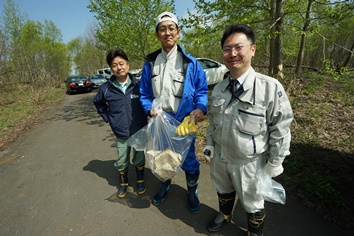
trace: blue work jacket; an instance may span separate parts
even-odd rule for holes
[[[208,96],[207,98],[208,91],[208,87],[205,73],[199,63],[195,58],[190,55],[185,53],[183,49],[178,45],[178,50],[183,54],[183,59],[186,63],[184,84],[183,91],[183,95],[181,101],[177,110],[174,115],[171,111],[169,114],[173,116],[177,120],[180,122],[184,119],[183,118],[189,115],[191,111],[199,108],[206,114],[207,110]],[[160,49],[148,55],[144,64],[140,84],[140,93],[141,95],[140,100],[145,111],[148,116],[149,112],[152,108],[152,103],[155,98],[153,93],[152,84],[152,72],[155,60],[160,53],[162,49]]]

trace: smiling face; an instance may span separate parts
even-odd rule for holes
[[[256,45],[251,43],[253,42],[248,39],[244,33],[233,33],[227,37],[223,45],[223,59],[224,63],[229,70],[233,78],[237,78],[247,71],[251,66],[252,57],[255,55]]]
[[[177,40],[180,34],[180,30],[177,26],[173,21],[164,21],[160,23],[159,24],[156,31],[156,35],[157,39],[161,42],[162,47],[164,50],[164,51],[168,53],[176,44],[177,42]]]
[[[111,64],[111,69],[114,75],[118,81],[122,82],[126,81],[128,75],[129,69],[129,63],[123,58],[119,56],[118,56],[114,58]]]

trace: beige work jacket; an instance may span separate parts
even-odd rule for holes
[[[293,119],[293,113],[290,103],[283,87],[279,81],[271,77],[255,72],[253,67],[243,83],[244,92],[229,105],[232,95],[228,87],[229,83],[229,79],[224,80],[215,86],[213,90],[208,112],[210,125],[207,129],[206,145],[210,145],[215,147],[215,151],[214,155],[220,155],[220,159],[225,162],[233,163],[246,162],[251,161],[269,151],[269,161],[276,165],[281,164],[286,156],[290,154],[289,150],[291,138],[290,125]]]

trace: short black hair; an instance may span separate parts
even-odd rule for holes
[[[113,49],[109,51],[107,55],[106,60],[108,65],[111,66],[111,64],[114,59],[115,58],[119,56],[120,57],[124,59],[128,62],[129,62],[129,60],[125,52],[121,49]]]
[[[221,47],[222,49],[225,42],[225,41],[229,36],[235,33],[244,33],[249,40],[251,40],[251,44],[255,44],[255,35],[253,29],[249,26],[245,24],[233,24],[229,26],[225,29],[225,30],[221,40]]]

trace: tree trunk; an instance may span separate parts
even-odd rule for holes
[[[353,56],[354,45],[354,41],[353,43],[350,50],[352,51],[350,52],[349,53],[343,65],[341,66],[344,67],[348,67],[350,61],[352,56]]]
[[[283,30],[282,26],[283,20],[284,10],[283,8],[285,0],[276,0],[276,15],[275,13],[276,18],[275,31],[276,33],[274,43],[274,57],[273,70],[273,74],[277,77],[275,78],[281,79],[285,76],[283,74],[282,53],[282,34]]]
[[[276,0],[271,0],[270,9],[270,26],[271,24],[270,33],[269,52],[269,60],[268,75],[269,75],[273,76],[274,74],[273,67],[274,69],[274,51],[275,39],[274,41],[275,34],[276,10]]]
[[[301,37],[300,47],[297,58],[296,69],[295,74],[297,79],[298,77],[299,79],[301,72],[301,68],[303,60],[304,55],[305,41],[306,36],[305,34],[308,30],[310,23],[311,19],[310,18],[311,11],[313,0],[308,0],[308,4],[307,9],[305,20]]]

